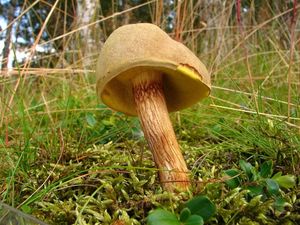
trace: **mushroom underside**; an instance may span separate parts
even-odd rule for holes
[[[134,71],[142,69],[158,71],[162,76],[163,86],[167,107],[169,112],[177,111],[188,107],[194,104],[203,98],[207,97],[209,95],[210,89],[202,80],[201,76],[193,71],[184,74],[179,66],[175,69],[156,67],[154,70],[153,67],[136,67],[125,70],[119,74],[116,74],[114,78],[109,81],[99,93],[104,104],[117,111],[123,112],[128,115],[135,116],[137,115],[132,90],[132,80],[136,76],[140,75]],[[187,68],[186,71],[189,71]]]

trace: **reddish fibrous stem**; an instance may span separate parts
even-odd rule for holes
[[[140,74],[133,79],[133,93],[136,106],[136,110],[139,117],[144,134],[151,150],[156,165],[159,170],[159,177],[164,189],[169,191],[173,191],[176,189],[183,190],[187,190],[189,186],[188,170],[176,138],[169,116],[163,90],[162,75],[158,72],[149,70],[141,70],[137,72]]]

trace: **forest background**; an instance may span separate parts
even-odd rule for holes
[[[193,107],[171,115],[175,131],[194,180],[192,195],[204,193],[217,205],[217,213],[208,224],[295,224],[299,222],[300,201],[299,179],[300,173],[300,42],[299,3],[295,0],[278,1],[264,0],[200,0],[49,0],[0,0],[0,7],[0,178],[0,200],[33,215],[50,224],[111,224],[122,220],[129,224],[143,224],[150,210],[160,206],[178,212],[179,205],[188,198],[183,194],[178,196],[166,193],[160,188],[152,160],[137,119],[112,111],[98,101],[95,91],[95,65],[103,43],[115,29],[125,24],[147,22],[158,25],[174,39],[183,43],[195,53],[207,67],[212,77],[212,93],[210,97]],[[272,194],[251,203],[246,188],[248,180],[231,191],[225,181],[224,172],[231,168],[240,168],[239,160],[245,160],[258,170],[265,162],[272,161],[272,176],[278,172],[293,176],[293,185],[280,189],[282,204]]]

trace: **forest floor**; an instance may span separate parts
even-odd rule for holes
[[[267,64],[274,55],[269,56],[255,56],[252,63],[256,79],[253,83],[259,92],[251,92],[249,80],[243,78],[246,71],[242,67],[243,61],[229,63],[212,76],[212,95],[189,109],[171,114],[171,119],[184,156],[191,172],[192,188],[188,193],[172,194],[163,191],[158,181],[157,174],[153,160],[140,128],[138,119],[114,112],[99,102],[95,89],[95,77],[93,73],[85,74],[71,70],[54,71],[41,68],[23,77],[16,92],[12,91],[20,77],[14,76],[2,80],[1,107],[6,110],[1,119],[0,158],[0,192],[1,200],[50,224],[124,224],[145,224],[147,216],[151,209],[162,207],[178,214],[182,204],[195,195],[207,195],[216,206],[217,212],[206,224],[300,224],[300,190],[299,186],[300,166],[300,127],[299,84],[295,83],[292,90],[292,104],[286,101],[287,83],[277,81],[282,80],[281,72],[286,68],[277,69],[276,74],[269,79],[264,76],[272,70],[272,63]],[[288,184],[280,186],[274,195],[265,182],[279,172],[288,180]],[[241,172],[237,187],[228,185],[226,173],[230,168]],[[250,162],[257,177],[251,180],[245,174],[239,160]],[[267,163],[271,161],[269,174],[262,176],[262,169]],[[262,188],[258,194],[253,194],[249,187],[255,185]],[[13,96],[10,107],[3,103]],[[286,117],[289,105],[290,118]]]

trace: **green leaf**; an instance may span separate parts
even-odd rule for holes
[[[239,186],[240,184],[240,179],[238,177],[240,173],[240,171],[234,169],[231,169],[224,171],[225,174],[231,177],[235,177],[234,178],[226,180],[225,182],[229,187],[229,188],[233,189]]]
[[[239,164],[241,168],[246,174],[249,180],[253,179],[252,178],[252,165],[249,163],[243,160],[241,160],[240,159]]]
[[[191,212],[189,208],[185,208],[181,210],[180,216],[180,220],[181,222],[185,222],[191,215]]]
[[[213,132],[218,134],[219,133],[222,131],[222,126],[218,124],[217,124],[213,126],[212,129]]]
[[[276,179],[276,178],[281,176],[282,174],[282,172],[280,171],[276,173],[272,178],[272,179]]]
[[[202,217],[198,215],[193,215],[189,217],[187,221],[182,224],[186,225],[203,225],[204,223],[204,221]]]
[[[162,209],[157,209],[152,212],[152,214],[151,212],[147,218],[147,224],[150,225],[180,225],[180,222],[174,214],[166,210]]]
[[[105,119],[101,121],[103,125],[108,126],[115,126],[116,124],[116,120],[114,116],[110,116],[112,117],[109,117],[109,119]]]
[[[274,178],[275,177],[271,178],[276,181],[279,185],[280,187],[287,188],[292,188],[294,187],[296,183],[295,181],[295,177],[292,175],[285,175],[283,176],[278,176]]]
[[[262,195],[258,195],[254,197],[253,197],[248,204],[247,208],[248,207],[251,208],[255,208],[260,206],[262,203]]]
[[[252,167],[251,171],[252,175],[251,181],[258,181],[262,178],[261,177],[259,173],[256,168],[257,167]]]
[[[266,178],[271,177],[271,176],[273,172],[273,162],[271,160],[264,162],[261,166],[260,171],[260,175],[261,177]]]
[[[273,195],[274,196],[278,195],[279,193],[279,186],[277,182],[275,180],[271,179],[266,179],[267,190],[269,194]]]
[[[287,203],[282,197],[277,197],[279,198],[276,198],[274,205],[275,209],[279,211],[283,211],[285,206]]]
[[[93,114],[90,113],[86,115],[86,120],[89,126],[94,127],[95,126],[97,122],[93,115]]]
[[[261,185],[254,185],[252,186],[248,186],[247,188],[250,192],[249,191],[250,196],[254,197],[255,196],[262,195],[264,193],[263,188],[263,186]]]
[[[32,208],[31,207],[27,205],[23,205],[22,207],[21,205],[21,210],[26,213],[29,214],[33,213],[32,212]]]
[[[206,221],[216,212],[216,208],[214,204],[210,201],[210,199],[205,196],[199,196],[193,198],[186,203],[186,208],[187,206],[190,210],[192,215],[197,215],[202,217],[204,221]]]

